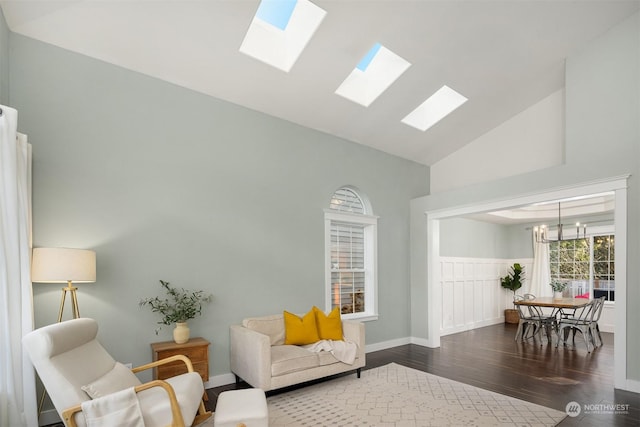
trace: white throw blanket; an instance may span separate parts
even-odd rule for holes
[[[143,417],[134,388],[132,387],[113,393],[97,399],[86,401],[81,404],[82,410],[86,420],[87,427],[111,427],[115,426],[124,427],[144,427]]]
[[[355,361],[357,350],[357,344],[352,342],[346,341],[322,340],[315,343],[303,347],[313,352],[327,351],[333,354],[334,357],[341,362],[351,365]]]

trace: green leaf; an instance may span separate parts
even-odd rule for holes
[[[161,314],[163,317],[157,324],[168,325],[180,322],[184,322],[194,318],[202,313],[202,304],[210,302],[212,298],[212,294],[207,294],[202,290],[196,291],[192,291],[181,288],[180,289],[172,287],[169,282],[160,280],[160,284],[165,290],[167,296],[164,300],[157,297],[144,299],[139,302],[139,307],[148,306],[152,312]]]

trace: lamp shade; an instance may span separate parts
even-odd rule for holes
[[[70,281],[76,283],[90,283],[96,281],[96,256],[94,251],[78,249],[58,248],[33,248],[32,269],[31,267],[32,282],[45,283],[66,283]]]

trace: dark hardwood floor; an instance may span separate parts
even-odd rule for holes
[[[568,403],[574,401],[582,406],[608,404],[629,405],[625,413],[616,414],[604,408],[592,407],[591,413],[583,412],[575,418],[567,417],[559,426],[640,426],[640,394],[613,390],[613,334],[603,333],[604,346],[587,353],[584,343],[578,335],[575,346],[559,347],[531,340],[521,343],[514,341],[516,325],[500,324],[442,337],[440,349],[432,349],[414,345],[406,345],[367,354],[367,369],[378,367],[392,362],[548,407],[564,411]],[[209,397],[208,406],[213,409],[219,393],[226,390],[249,387],[245,382],[207,390]]]

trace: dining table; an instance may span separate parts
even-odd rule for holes
[[[557,309],[575,309],[583,307],[589,304],[593,300],[586,298],[565,298],[543,297],[537,297],[532,299],[526,299],[514,301],[514,304],[519,305],[531,306],[546,307]]]
[[[544,307],[553,309],[551,314],[546,318],[555,320],[552,322],[545,322],[545,327],[549,343],[551,343],[551,336],[550,331],[552,324],[556,325],[555,318],[568,315],[562,309],[571,310],[575,310],[586,306],[592,302],[592,300],[587,298],[576,298],[570,297],[566,298],[544,297],[535,297],[537,298],[521,299],[514,301],[514,305],[528,306],[544,308]],[[542,315],[541,311],[538,315]]]

